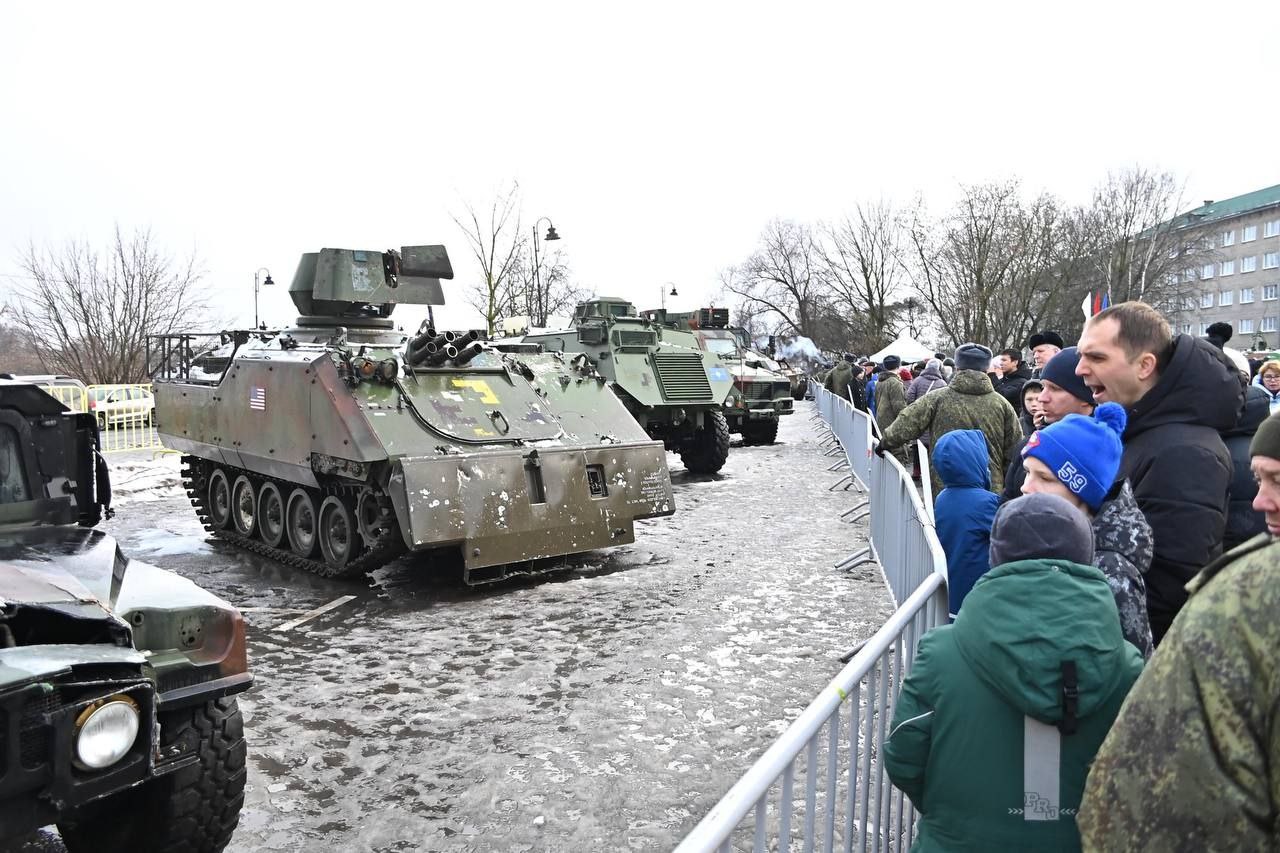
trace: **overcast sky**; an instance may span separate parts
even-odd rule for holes
[[[1081,202],[1106,171],[1140,163],[1182,175],[1193,205],[1280,183],[1280,2],[1176,3],[704,3],[544,3],[3,3],[0,13],[0,292],[11,293],[20,247],[83,238],[102,245],[114,226],[146,226],[174,253],[198,252],[220,307],[242,323],[251,321],[254,270],[268,267],[279,286],[263,293],[262,314],[273,325],[293,318],[286,290],[299,254],[325,246],[376,249],[442,241],[449,249],[459,278],[445,289],[452,306],[441,325],[476,325],[459,292],[479,274],[450,213],[488,204],[502,187],[518,179],[526,222],[551,217],[575,277],[589,287],[654,307],[664,281],[679,286],[676,308],[692,308],[716,294],[719,271],[749,255],[763,226],[772,216],[811,220],[839,215],[860,200],[924,197],[941,208],[961,184],[1019,175],[1026,185]]]

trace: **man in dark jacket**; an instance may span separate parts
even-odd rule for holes
[[[1091,389],[1095,402],[1115,401],[1129,410],[1120,475],[1127,478],[1154,534],[1155,554],[1146,580],[1153,638],[1157,645],[1188,596],[1184,587],[1199,570],[1221,555],[1231,471],[1230,457],[1219,433],[1236,423],[1244,398],[1244,379],[1223,353],[1207,342],[1184,334],[1173,338],[1167,321],[1146,303],[1126,302],[1106,309],[1088,320],[1079,343],[1080,360],[1075,371]]]
[[[1252,506],[1259,489],[1251,467],[1250,443],[1257,429],[1269,415],[1269,394],[1260,387],[1251,385],[1247,390],[1243,412],[1233,427],[1221,434],[1230,455],[1233,471],[1228,491],[1228,510],[1223,545],[1224,552],[1232,549],[1266,530],[1264,515]]]
[[[1027,347],[1031,350],[1035,368],[1032,373],[1033,378],[1041,378],[1044,366],[1058,353],[1064,348],[1064,341],[1057,332],[1046,330],[1032,335],[1027,342]]]
[[[861,371],[854,363],[855,359],[852,354],[845,353],[840,362],[835,365],[824,380],[824,387],[828,390],[844,399],[851,401],[856,408],[865,411],[866,407],[860,375]]]
[[[1021,411],[1021,393],[1022,387],[1032,376],[1030,368],[1023,362],[1021,352],[1012,348],[1002,350],[999,356],[999,365],[1001,376],[998,382],[994,384],[995,390],[1003,396],[1016,411]]]
[[[898,698],[884,754],[885,767],[894,784],[910,798],[920,814],[915,852],[1068,851],[1081,849],[1075,818],[1090,764],[1143,665],[1138,651],[1124,641],[1114,601],[1102,572],[1090,565],[1095,547],[1087,519],[1062,498],[1052,495],[1029,495],[1000,507],[991,534],[991,570],[975,584],[954,624],[929,631],[919,642],[919,652]]]

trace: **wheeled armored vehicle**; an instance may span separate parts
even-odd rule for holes
[[[93,414],[71,411],[34,384],[0,380],[0,847],[12,843],[41,826],[55,822],[70,853],[179,850],[220,851],[226,846],[238,821],[245,782],[246,747],[236,694],[250,688],[243,619],[234,608],[180,576],[125,557],[112,537],[95,528],[110,506],[110,489]]]
[[[730,371],[717,354],[703,350],[690,332],[663,325],[638,314],[630,301],[609,297],[600,297],[580,303],[575,309],[573,329],[525,334],[523,342],[539,344],[546,351],[566,354],[603,377],[649,436],[678,454],[689,472],[705,474],[718,472],[728,459],[730,436],[722,405],[734,385]]]
[[[701,348],[719,355],[728,367],[733,378],[733,387],[724,403],[724,413],[730,432],[741,435],[744,445],[772,444],[776,440],[780,417],[793,413],[792,385],[789,379],[773,369],[777,365],[762,354],[751,349],[745,330],[729,327],[729,309],[711,307],[692,312],[676,313],[661,311],[646,312],[657,322],[691,331]]]
[[[157,428],[164,445],[182,451],[188,494],[206,529],[251,550],[328,577],[356,577],[409,551],[460,551],[466,583],[477,584],[556,568],[539,559],[634,542],[634,521],[674,513],[674,500],[663,447],[647,436],[609,389],[603,375],[571,355],[501,352],[474,331],[437,331],[427,322],[415,335],[396,330],[389,316],[398,304],[442,305],[441,279],[453,276],[444,246],[415,246],[393,252],[328,249],[303,255],[289,291],[301,315],[291,329],[223,332],[211,348],[200,350],[190,334],[161,338],[153,351]]]

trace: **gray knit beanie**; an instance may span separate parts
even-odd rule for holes
[[[956,370],[970,369],[985,372],[989,369],[992,356],[992,351],[988,348],[979,344],[970,342],[963,344],[956,349],[954,357]]]
[[[1091,523],[1084,513],[1059,496],[1043,493],[1032,493],[1005,503],[997,510],[990,537],[990,562],[993,567],[1014,561],[1036,559],[1059,559],[1085,565],[1092,564],[1094,553],[1094,536]]]

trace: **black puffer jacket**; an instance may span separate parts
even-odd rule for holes
[[[1014,408],[1015,412],[1022,412],[1021,399],[1021,391],[1024,384],[1032,378],[1032,372],[1026,363],[1020,363],[1018,370],[1001,378],[998,382],[993,382],[995,390],[1003,396]]]
[[[1227,511],[1227,493],[1232,471],[1230,457],[1219,433],[1234,426],[1243,405],[1245,380],[1223,353],[1205,341],[1183,334],[1175,337],[1172,356],[1155,387],[1130,408],[1119,479],[1129,478],[1138,504],[1153,530],[1155,554],[1146,580],[1153,635],[1157,644],[1188,596],[1183,586],[1202,568],[1221,554]]]
[[[1257,428],[1269,415],[1270,395],[1259,386],[1248,386],[1243,413],[1233,428],[1221,434],[1230,456],[1233,471],[1228,493],[1228,511],[1224,536],[1223,552],[1228,550],[1267,530],[1264,515],[1251,506],[1258,491],[1251,469],[1250,442]]]

